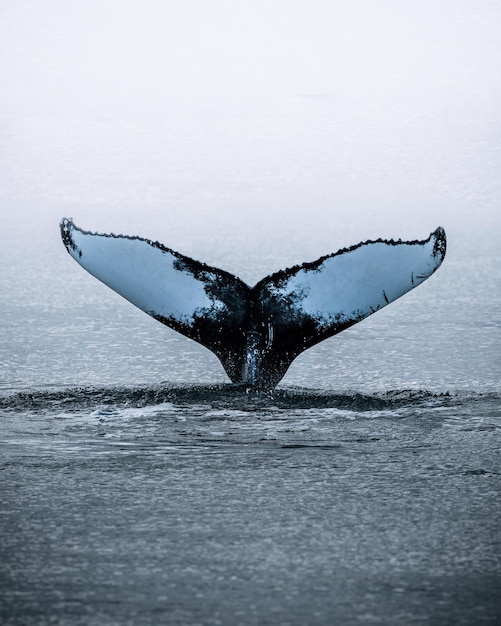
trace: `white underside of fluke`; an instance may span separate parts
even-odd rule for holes
[[[91,274],[145,312],[167,318],[173,317],[181,323],[192,325],[196,311],[204,311],[204,315],[215,314],[224,308],[223,302],[209,299],[205,289],[207,280],[214,277],[208,272],[202,281],[176,267],[180,260],[173,254],[142,239],[114,236],[93,235],[71,227],[71,235],[75,248],[69,247],[68,251],[75,260]]]
[[[316,320],[319,328],[329,326],[335,322],[344,322],[361,319],[382,308],[417,286],[429,277],[441,263],[442,257],[434,255],[436,238],[432,236],[428,241],[421,243],[402,243],[372,242],[354,249],[328,257],[313,270],[306,267],[298,271],[283,283],[270,289],[279,299],[290,299],[302,313]]]

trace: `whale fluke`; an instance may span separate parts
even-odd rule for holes
[[[63,242],[68,252],[84,269],[135,305],[159,321],[211,350],[219,359],[232,382],[243,383],[262,389],[272,389],[282,379],[291,363],[301,352],[364,319],[419,285],[437,270],[446,253],[446,235],[440,226],[424,241],[367,241],[320,258],[267,276],[251,287],[230,273],[194,260],[151,240],[133,236],[94,233],[82,230],[69,219],[64,217],[60,225]]]

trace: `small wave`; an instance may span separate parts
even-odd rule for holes
[[[352,391],[340,392],[300,388],[280,388],[268,393],[254,391],[239,385],[228,384],[208,385],[179,385],[159,384],[146,386],[86,387],[77,387],[61,389],[24,391],[0,397],[0,410],[19,412],[25,411],[47,413],[64,411],[66,413],[79,412],[83,410],[107,412],[125,408],[142,408],[171,403],[182,407],[201,406],[208,410],[237,412],[241,416],[260,410],[309,410],[330,409],[360,413],[369,412],[382,414],[417,408],[439,409],[475,403],[481,400],[500,405],[501,394],[491,393],[457,392],[435,393],[427,390],[401,389],[370,393]]]

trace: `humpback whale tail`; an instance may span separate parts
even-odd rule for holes
[[[231,381],[268,389],[275,387],[285,374],[290,364],[299,354],[317,343],[342,331],[382,308],[420,284],[435,272],[442,262],[446,251],[445,231],[440,226],[424,241],[368,241],[267,276],[251,288],[232,274],[186,257],[154,241],[133,236],[92,233],[79,228],[67,217],[60,224],[63,243],[71,256],[92,275],[157,320],[208,348],[218,357]]]

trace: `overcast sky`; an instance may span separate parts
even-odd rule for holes
[[[408,2],[398,0],[256,0],[247,3],[236,0],[48,0],[2,1],[2,72],[7,98],[3,106],[36,104],[48,107],[130,105],[158,104],[173,95],[222,94],[326,93],[357,98],[410,98],[435,105],[447,105],[455,98],[461,98],[463,106],[499,94],[499,69],[501,6],[497,1],[427,0]]]
[[[245,2],[237,0],[0,0],[0,111],[2,127],[2,185],[0,210],[12,221],[29,212],[48,224],[68,212],[89,228],[143,228],[149,234],[161,215],[165,234],[182,238],[187,230],[224,224],[231,234],[233,225],[276,228],[290,216],[298,231],[308,225],[319,239],[338,224],[354,223],[361,232],[364,224],[430,229],[442,222],[454,229],[454,223],[498,219],[501,194],[499,182],[501,129],[501,2],[486,0],[273,0]]]

